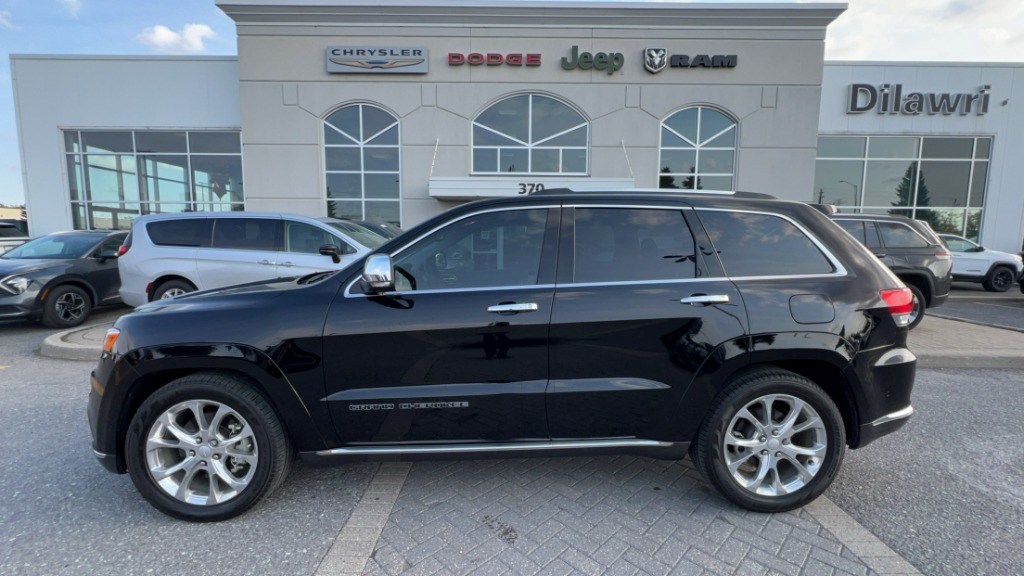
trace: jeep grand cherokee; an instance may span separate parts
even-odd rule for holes
[[[917,359],[905,348],[912,293],[866,249],[813,207],[754,194],[588,193],[560,190],[464,205],[421,224],[346,269],[179,296],[144,305],[116,321],[93,376],[88,411],[96,455],[111,472],[128,473],[144,498],[167,514],[190,520],[222,520],[242,513],[282,483],[296,452],[310,464],[385,458],[437,458],[630,452],[675,460],[689,454],[704,477],[732,502],[752,510],[783,512],[820,496],[836,475],[846,447],[857,448],[901,427],[912,413],[910,397]]]

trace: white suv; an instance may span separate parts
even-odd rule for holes
[[[987,249],[982,246],[963,237],[950,234],[939,234],[953,255],[953,280],[958,281],[981,282],[986,290],[996,292],[1006,292],[1016,279],[1020,278],[1024,267],[1021,256],[1004,252]]]
[[[295,215],[240,212],[217,212],[213,213],[185,213],[142,216],[133,221],[131,232],[119,252],[118,264],[121,281],[120,296],[126,304],[133,306],[194,291],[290,276],[301,276],[312,272],[342,268],[385,243],[388,239],[353,222],[329,218],[314,218]]]

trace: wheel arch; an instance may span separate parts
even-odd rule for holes
[[[238,345],[220,344],[165,346],[133,350],[120,359],[114,390],[106,390],[117,395],[111,403],[116,412],[109,426],[107,444],[115,450],[117,471],[125,472],[125,441],[131,420],[143,402],[159,389],[182,377],[202,373],[214,373],[230,376],[250,386],[264,398],[275,412],[288,438],[298,450],[321,450],[327,447],[324,436],[314,423],[313,416],[292,385],[269,357],[250,347]]]
[[[179,273],[167,273],[160,275],[150,283],[147,292],[147,296],[150,301],[153,299],[153,296],[160,286],[167,282],[176,280],[186,282],[191,285],[194,289],[198,290],[198,285],[194,281]]]
[[[85,291],[90,300],[90,306],[93,307],[97,306],[98,300],[98,296],[91,284],[81,276],[68,275],[59,276],[49,281],[41,292],[40,301],[44,301],[54,289],[64,285],[70,285],[75,286]]]

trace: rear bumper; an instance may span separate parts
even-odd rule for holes
[[[860,442],[858,446],[861,447],[881,437],[896,431],[901,428],[907,423],[914,412],[913,406],[908,405],[907,407],[892,413],[883,416],[869,423],[861,425],[859,434]]]
[[[936,294],[932,296],[931,302],[928,308],[933,308],[939,306],[943,304],[948,300],[949,296],[949,292],[942,294]]]
[[[911,351],[903,347],[892,347],[859,353],[851,366],[856,374],[849,375],[861,383],[854,395],[857,406],[857,420],[850,443],[851,448],[862,447],[887,434],[894,432],[906,424],[913,412],[911,394],[916,373],[917,358]]]
[[[138,307],[149,302],[149,294],[145,291],[145,287],[135,290],[122,285],[119,292],[122,302],[127,305],[133,307]]]

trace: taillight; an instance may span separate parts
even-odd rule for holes
[[[933,255],[940,259],[945,259],[943,260],[951,259],[952,256],[950,252],[946,251],[941,251],[943,252],[937,252]]]
[[[912,293],[909,288],[905,287],[901,288],[882,290],[879,293],[880,297],[887,306],[898,326],[902,327],[910,325],[910,315],[913,310],[914,304],[914,298]]]
[[[129,249],[128,245],[123,244],[118,248],[117,253],[118,257],[122,256],[126,253],[127,253]]]

